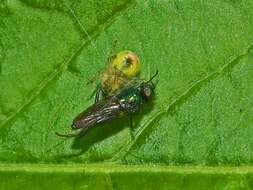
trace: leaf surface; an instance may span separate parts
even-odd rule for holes
[[[240,189],[252,189],[253,137],[253,21],[253,1],[247,0],[238,2],[228,1],[205,2],[201,1],[148,1],[140,0],[136,1],[116,0],[104,1],[55,1],[39,0],[0,1],[0,147],[1,176],[13,180],[15,175],[21,176],[25,181],[30,179],[29,175],[33,175],[46,181],[54,174],[60,181],[69,175],[80,176],[75,180],[86,189],[92,187],[89,179],[95,176],[94,183],[103,178],[99,188],[117,189],[126,180],[126,176],[149,180],[148,174],[156,178],[158,182],[148,182],[147,189],[159,183],[163,180],[173,180],[171,189],[194,188],[196,175],[206,180],[198,187],[207,187],[212,183],[216,184],[215,188]],[[55,132],[68,133],[74,117],[94,102],[93,95],[95,86],[86,86],[87,81],[106,65],[107,57],[115,40],[119,41],[116,51],[128,49],[137,53],[143,65],[141,77],[147,79],[159,69],[159,82],[156,89],[156,97],[152,106],[148,104],[134,119],[134,132],[130,131],[128,118],[111,122],[94,128],[82,138],[64,140],[56,136]],[[222,166],[234,166],[226,169],[229,174],[224,183],[215,179],[224,174],[218,170]],[[78,163],[87,163],[79,166],[89,174],[81,174]],[[145,183],[134,179],[137,188]],[[19,186],[5,185],[1,187],[15,188]],[[59,164],[66,164],[66,173]],[[175,165],[183,168],[178,174]],[[107,174],[111,167],[118,170]],[[240,167],[239,175],[233,167]],[[49,182],[52,186],[59,187],[57,183]],[[157,168],[149,167],[149,164],[156,164]],[[88,177],[87,181],[81,181],[83,177]],[[193,171],[191,175],[186,175],[188,171]],[[41,168],[44,172],[37,172]],[[183,180],[190,181],[184,184]],[[243,165],[247,165],[246,170]]]

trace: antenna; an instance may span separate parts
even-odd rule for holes
[[[156,86],[156,85],[158,81],[157,81],[155,85],[152,81],[158,74],[159,73],[157,69],[156,72],[147,82],[144,82],[144,84],[151,83],[151,84],[153,88],[154,90]]]
[[[158,75],[159,71],[157,69],[156,72],[146,83],[152,82],[153,79]]]

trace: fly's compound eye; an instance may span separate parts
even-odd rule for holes
[[[144,93],[146,97],[150,97],[152,93],[150,88],[149,87],[145,87],[144,89]]]
[[[153,93],[153,91],[150,85],[145,85],[143,86],[141,92],[142,90],[142,96],[147,100],[148,100],[152,97]]]

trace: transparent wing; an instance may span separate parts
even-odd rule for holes
[[[74,119],[74,124],[73,128],[77,129],[80,128],[88,128],[96,124],[106,121],[110,120],[117,117],[121,111],[123,111],[121,106],[120,105],[120,104],[115,101],[108,100],[106,101],[102,101],[97,104],[95,104],[91,106]]]

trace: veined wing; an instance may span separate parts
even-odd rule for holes
[[[73,122],[73,126],[72,124],[73,129],[86,128],[92,127],[93,125],[106,121],[110,120],[114,118],[118,117],[123,110],[119,103],[110,99],[106,101],[101,101],[91,106],[83,112],[76,117]]]

